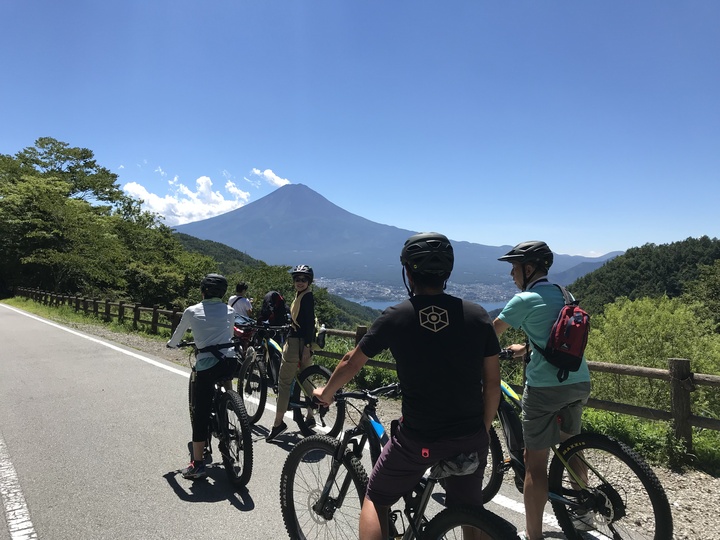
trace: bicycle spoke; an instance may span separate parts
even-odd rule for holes
[[[562,469],[562,493],[573,502],[574,509],[559,503],[552,503],[560,522],[567,521],[577,532],[592,531],[592,537],[618,540],[671,538],[672,530],[669,505],[660,485],[648,467],[631,454],[612,444],[595,441],[575,450],[571,449],[564,456],[582,479],[586,478],[587,489],[579,490],[577,484],[566,469]]]

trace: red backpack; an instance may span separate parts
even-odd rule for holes
[[[570,372],[578,371],[582,362],[584,352],[588,339],[590,318],[588,313],[579,307],[578,303],[563,286],[556,285],[562,292],[565,303],[551,329],[550,335],[546,348],[540,347],[531,340],[533,346],[549,363],[559,368],[557,376],[559,382],[564,382],[568,377]]]

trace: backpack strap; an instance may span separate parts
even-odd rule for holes
[[[220,362],[227,360],[228,357],[221,353],[221,349],[234,348],[236,344],[234,343],[227,343],[221,344],[211,345],[197,350],[198,353],[205,352],[211,352]]]
[[[234,307],[234,305],[243,297],[239,296],[230,304],[230,307]]]
[[[578,303],[564,287],[558,284],[552,284],[560,289],[564,299],[565,306],[572,305],[577,305]],[[528,338],[534,349],[538,351],[545,359],[549,355],[546,348],[541,347],[528,337]],[[560,383],[564,382],[569,376],[569,370],[562,368],[558,369],[557,378]]]

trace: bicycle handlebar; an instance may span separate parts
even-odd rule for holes
[[[354,399],[359,399],[367,401],[370,401],[378,396],[386,396],[395,397],[400,395],[400,388],[399,383],[395,383],[385,386],[376,388],[372,390],[353,391],[345,392],[338,392],[335,396],[335,400]]]

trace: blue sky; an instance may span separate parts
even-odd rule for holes
[[[704,235],[719,237],[717,215],[720,188],[720,8],[718,1],[533,1],[315,0],[239,1],[133,0],[113,1],[0,0],[0,153],[14,154],[45,135],[93,151],[98,162],[119,175],[119,184],[129,193],[147,201],[147,208],[165,215],[170,225],[211,217],[260,198],[285,183],[303,183],[346,210],[381,223],[417,231],[438,230],[455,239],[497,246],[542,238],[558,253],[598,255],[648,243],[661,244]]]

